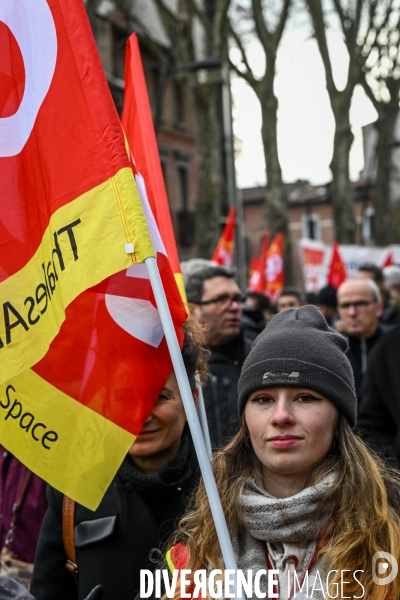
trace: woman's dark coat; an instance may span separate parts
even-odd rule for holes
[[[37,549],[31,591],[37,600],[83,600],[97,584],[104,586],[104,600],[133,600],[139,589],[140,569],[154,569],[161,555],[159,551],[174,530],[178,519],[182,516],[189,496],[195,485],[197,474],[196,460],[193,451],[188,451],[186,443],[185,476],[171,478],[171,473],[167,474],[168,484],[158,486],[153,477],[136,472],[134,481],[127,481],[126,470],[131,459],[127,458],[110,486],[97,510],[93,512],[80,505],[76,505],[75,518],[75,542],[79,575],[78,589],[72,576],[65,568],[67,558],[63,547],[62,530],[62,494],[49,487],[48,494],[49,508],[44,520]],[[178,455],[182,453],[182,445]]]

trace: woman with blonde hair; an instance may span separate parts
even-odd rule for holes
[[[267,573],[260,578],[260,591],[270,597],[277,592],[280,600],[314,598],[365,598],[369,600],[398,600],[400,596],[400,575],[396,577],[396,561],[400,562],[400,477],[369,450],[353,431],[356,421],[357,403],[351,366],[346,356],[347,342],[344,337],[329,327],[315,306],[307,306],[299,309],[289,309],[276,315],[257,339],[244,365],[239,382],[239,411],[242,421],[241,429],[234,439],[214,457],[213,468],[239,568],[245,571],[276,570],[274,589],[269,589]],[[186,557],[185,569],[196,570],[224,569],[205,489],[201,482],[191,512],[183,518],[170,555],[182,568],[182,557]],[[250,597],[256,597],[254,588]]]

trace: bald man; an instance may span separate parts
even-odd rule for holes
[[[338,289],[338,310],[340,317],[338,329],[348,337],[349,343],[349,350],[347,354],[353,369],[357,397],[360,402],[363,378],[367,368],[367,354],[382,335],[388,328],[378,322],[383,309],[382,300],[379,288],[373,280],[365,278],[345,281]]]

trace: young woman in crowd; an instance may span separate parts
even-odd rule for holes
[[[286,310],[275,316],[258,338],[244,364],[239,383],[239,411],[242,421],[240,432],[214,459],[213,467],[223,507],[233,542],[239,570],[277,569],[277,586],[269,590],[266,576],[261,578],[261,592],[278,592],[280,600],[313,598],[346,597],[373,600],[398,600],[400,596],[400,575],[383,586],[380,577],[390,574],[389,561],[379,559],[377,552],[388,552],[400,563],[400,476],[375,457],[353,432],[357,404],[351,367],[345,355],[347,343],[344,337],[330,328],[315,306]],[[224,568],[205,490],[201,482],[193,511],[183,518],[169,557],[171,562],[192,570]],[[179,584],[175,598],[180,595]]]
[[[76,582],[72,574],[66,570],[67,556],[63,542],[63,495],[52,488],[48,491],[49,508],[40,533],[31,588],[32,595],[38,600],[83,600],[98,584],[104,588],[103,600],[127,600],[135,596],[134,590],[139,590],[140,569],[153,569],[160,560],[162,546],[174,530],[185,509],[186,502],[198,478],[197,463],[186,422],[186,417],[175,375],[171,373],[153,409],[97,510],[93,512],[80,505],[75,505],[74,539],[78,572]],[[193,324],[186,324],[182,355],[194,397],[196,393],[195,373],[206,376],[206,352],[201,342],[201,336]]]

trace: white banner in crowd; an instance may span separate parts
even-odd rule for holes
[[[328,273],[332,252],[332,247],[321,242],[302,238],[299,242],[300,261],[303,268],[303,276],[306,292],[312,292],[316,293],[322,287],[326,285]],[[400,267],[400,245],[393,245],[385,247],[373,247],[354,245],[340,245],[339,250],[342,258],[346,266],[348,277],[352,278],[356,277],[359,266],[364,263],[370,262],[382,267],[391,253],[393,262]]]

